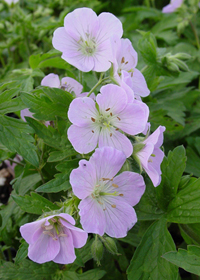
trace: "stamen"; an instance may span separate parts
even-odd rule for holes
[[[113,183],[112,186],[116,188],[120,187],[118,185]]]
[[[120,129],[118,128],[114,129],[117,131]]]
[[[116,205],[114,204],[110,206],[113,208],[116,208]]]
[[[92,132],[93,133],[94,133],[93,129]]]
[[[103,208],[103,211],[107,210],[105,209],[107,208]]]
[[[47,225],[49,226],[44,226],[45,230],[49,230],[53,229],[53,225]]]
[[[121,63],[124,63],[125,62],[125,58],[123,57],[122,56]]]
[[[128,61],[126,61],[125,64],[128,64]]]
[[[92,193],[91,195],[94,200],[95,198],[93,194]]]
[[[110,133],[110,137],[112,137],[112,133]]]
[[[131,77],[133,77],[133,71],[131,74]]]
[[[113,115],[111,111],[110,116],[112,116]]]
[[[149,162],[153,162],[153,160],[151,158],[147,161]]]
[[[120,122],[121,119],[118,117],[117,118]]]
[[[92,116],[91,119],[94,123],[95,121],[95,120]]]
[[[119,194],[120,197],[121,195],[121,197],[125,195],[121,194]]]
[[[104,111],[109,111],[111,109],[109,108],[108,108]]]
[[[103,203],[98,200],[96,201],[101,205],[103,205]]]

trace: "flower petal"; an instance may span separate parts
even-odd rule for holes
[[[139,70],[135,68],[133,73],[132,76],[132,89],[134,92],[136,94],[142,97],[145,97],[149,95],[150,94],[150,90],[148,89],[146,81],[143,75]]]
[[[68,133],[67,131],[69,141],[71,142],[75,150],[79,153],[84,153],[86,154],[94,150],[97,145],[98,140],[99,136],[99,131],[100,131],[99,127],[94,127],[96,126],[92,125],[85,127],[80,127],[75,125],[71,125],[68,130]]]
[[[82,160],[79,162],[79,166],[77,169],[73,169],[70,175],[70,183],[72,186],[73,191],[76,196],[81,199],[83,199],[90,195],[93,191],[95,187],[96,183],[96,173],[95,166],[91,164],[91,162],[90,161]]]
[[[72,101],[69,107],[68,115],[69,119],[74,125],[79,126],[83,126],[88,125],[93,123],[92,118],[95,122],[96,116],[98,114],[97,109],[96,109],[94,100],[88,97],[84,97],[82,98],[77,98]]]
[[[35,262],[40,263],[40,264],[43,263],[53,260],[59,252],[60,250],[60,244],[59,239],[54,239],[48,235],[46,234],[41,234],[40,236],[34,244],[30,244],[28,250],[28,257]]]
[[[160,147],[163,143],[163,132],[164,132],[166,128],[164,126],[160,126],[143,142],[145,143],[149,143],[149,142],[153,144],[156,147]]]
[[[107,146],[112,147],[121,151],[128,157],[132,154],[133,150],[133,147],[130,141],[125,135],[120,132],[115,130],[114,128],[109,128],[111,129],[102,129],[99,136],[99,147],[101,148]]]
[[[47,86],[53,88],[60,88],[60,83],[59,76],[55,74],[51,73],[49,74],[42,79],[41,84],[43,86]]]
[[[116,197],[106,196],[105,197],[104,201],[106,209],[104,212],[105,213],[106,225],[105,233],[112,237],[117,238],[122,238],[126,236],[127,235],[127,231],[131,229],[137,221],[137,217],[134,209],[120,197]]]
[[[89,161],[92,165],[94,165],[96,172],[97,180],[99,180],[102,178],[108,178],[112,179],[119,171],[123,165],[126,159],[124,153],[111,147],[105,147],[101,148],[97,148],[94,153],[91,157]]]
[[[74,79],[70,77],[64,77],[63,79],[62,77],[61,83],[61,87],[65,90],[71,93],[75,92],[74,93],[77,98],[79,94],[80,95],[82,91],[83,87],[79,82]]]
[[[80,203],[78,207],[80,210],[79,214],[81,218],[80,221],[84,230],[89,233],[93,233],[98,234],[102,236],[104,234],[105,230],[105,217],[104,212],[102,207],[96,200],[89,196],[87,198],[83,199]]]
[[[23,238],[24,238],[26,242],[30,244],[33,243],[33,239],[35,232],[36,232],[40,229],[42,225],[45,221],[45,219],[40,219],[42,220],[37,220],[37,221],[25,224],[24,225],[20,227],[20,232]]]
[[[74,249],[72,234],[70,230],[66,228],[62,228],[64,229],[64,234],[66,234],[66,236],[63,236],[59,237],[60,246],[60,250],[56,257],[53,260],[54,262],[62,264],[66,264],[73,263],[76,258],[76,257]]]
[[[111,185],[110,189],[112,188],[113,193],[115,191],[120,194],[125,201],[132,206],[135,206],[140,200],[145,190],[145,185],[143,177],[137,173],[126,171],[117,176],[113,179],[113,184],[119,186],[114,188]]]

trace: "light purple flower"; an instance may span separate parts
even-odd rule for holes
[[[53,43],[54,48],[62,52],[62,58],[75,67],[82,71],[87,72],[92,70],[94,71],[101,72],[106,71],[110,68],[112,59],[111,37],[115,34],[119,38],[121,38],[123,31],[121,22],[111,13],[101,13],[98,17],[92,9],[88,8],[78,8],[73,11],[66,16],[64,20],[64,27],[61,27],[55,30],[52,43]]]
[[[113,64],[114,70],[114,77],[118,83],[123,87],[124,83],[130,87],[133,91],[135,95],[134,97],[135,97],[139,96],[144,97],[148,96],[150,92],[147,86],[145,79],[143,75],[136,67],[138,59],[137,53],[134,49],[129,39],[120,39],[116,37],[114,37],[112,41],[115,60]]]
[[[3,0],[9,5],[11,5],[13,3],[14,4],[20,1],[18,0]]]
[[[133,148],[130,141],[122,132],[132,135],[136,135],[144,130],[146,125],[149,113],[149,110],[146,104],[136,100],[132,103],[128,103],[127,95],[124,89],[116,85],[110,84],[104,86],[100,89],[101,93],[97,95],[96,100],[99,109],[97,110],[94,100],[88,97],[74,99],[70,105],[68,113],[69,120],[73,123],[68,130],[68,137],[75,150],[80,153],[88,153],[95,149],[98,143],[98,147],[110,146],[122,151],[128,157],[132,154]]]
[[[163,7],[162,12],[165,13],[171,13],[173,12],[182,5],[183,1],[184,0],[171,0],[170,3],[171,4],[166,5],[168,6]]]
[[[70,77],[65,77],[60,80],[58,75],[51,73],[50,73],[42,79],[41,84],[43,86],[47,86],[53,88],[60,88],[72,94],[76,97],[82,97],[87,95],[87,93],[84,94],[80,92],[82,92],[83,86],[78,82],[74,79]]]
[[[89,233],[95,233],[102,236],[105,233],[112,237],[119,238],[126,237],[128,229],[132,228],[137,221],[136,213],[132,207],[138,203],[145,190],[145,184],[142,176],[133,172],[126,171],[114,177],[119,171],[123,165],[126,159],[125,155],[122,152],[111,147],[97,148],[89,161],[81,160],[78,168],[73,170],[70,175],[70,182],[74,193],[78,198],[82,199],[78,207],[80,210],[79,214],[81,218],[80,221],[85,231]]]
[[[163,126],[159,126],[151,135],[142,142],[145,146],[136,155],[140,161],[142,167],[146,172],[150,178],[154,186],[156,187],[160,184],[161,180],[161,171],[160,166],[163,160],[164,156],[164,152],[162,151],[161,151],[160,147],[163,143],[163,132],[165,131],[165,127]]]
[[[79,248],[85,245],[88,236],[86,232],[74,226],[76,221],[69,215],[65,213],[61,213],[61,214],[49,216],[50,217],[43,218],[34,222],[28,223],[20,227],[20,231],[22,236],[29,245],[28,250],[28,254],[29,258],[35,262],[40,263],[44,263],[49,261],[53,261],[62,264],[66,264],[73,263],[76,258],[74,247]]]

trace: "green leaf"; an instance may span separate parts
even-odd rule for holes
[[[158,219],[162,217],[164,213],[160,208],[158,205],[158,201],[156,197],[156,193],[155,188],[150,182],[151,181],[147,181],[147,184],[145,192],[140,201],[134,208],[135,208],[137,214],[138,220],[146,221],[147,220],[154,220]]]
[[[169,203],[175,196],[177,192],[179,183],[181,179],[181,177],[185,169],[186,163],[186,161],[185,150],[183,146],[177,146],[173,151],[169,151],[167,159],[166,157],[165,157],[161,165],[162,175],[162,179],[161,183],[156,189],[157,198],[159,202],[159,206],[164,210],[166,210]]]
[[[191,147],[187,147],[186,151],[187,153],[187,163],[185,172],[193,174],[195,176],[200,177],[200,158],[197,153],[197,152],[194,151]]]
[[[78,274],[78,279],[83,280],[88,280],[90,279],[94,280],[98,280],[102,278],[106,273],[106,271],[98,269],[94,269],[90,270],[82,274]]]
[[[16,98],[10,100],[6,102],[1,103],[0,106],[0,114],[5,114],[14,112],[22,110],[28,107],[22,102],[22,101],[20,97],[16,97]]]
[[[200,247],[198,246],[191,245],[187,246],[188,251],[185,250],[180,248],[178,251],[179,252],[171,252],[165,253],[162,257],[168,261],[180,267],[189,272],[200,276]]]
[[[55,179],[53,179],[37,188],[36,191],[39,192],[51,193],[55,193],[59,192],[63,190],[65,191],[71,188],[71,186],[69,182],[69,174],[67,173],[59,173],[55,175]]]
[[[22,210],[29,213],[41,215],[42,214],[46,211],[55,210],[59,209],[59,207],[50,201],[36,193],[32,192],[34,193],[31,193],[31,196],[26,195],[24,196],[12,195],[13,200],[19,205]]]
[[[186,224],[191,223],[198,223],[200,218],[200,207],[199,209],[200,201],[200,178],[195,180],[196,181],[192,180],[185,187],[178,192],[173,200],[169,203],[168,210],[167,218],[170,222]]]
[[[0,104],[3,104],[1,103],[6,102],[13,98],[14,96],[18,96],[19,92],[19,89],[13,88],[15,89],[5,90],[4,92],[0,93]],[[5,85],[7,85],[6,83]]]
[[[157,52],[156,47],[157,49],[157,43],[155,38],[153,34],[149,32],[142,32],[142,38],[139,40],[138,45],[139,50],[142,55],[143,58],[145,63],[148,65],[150,64],[156,65],[157,63]]]
[[[22,239],[22,243],[19,248],[17,252],[17,254],[15,258],[15,264],[20,264],[27,256],[28,252],[28,248],[29,244],[27,243]]]
[[[197,224],[180,224],[179,226],[181,233],[182,236],[187,244],[189,244],[200,245],[200,234],[199,236],[200,230],[200,223],[195,223]]]
[[[27,106],[27,107],[31,109],[29,110],[34,113],[34,117],[41,120],[50,121],[56,120],[56,116],[59,116],[65,119],[67,119],[67,113],[69,105],[73,99],[72,95],[69,93],[63,90],[56,88],[51,88],[43,87],[43,88],[35,90],[33,95],[24,92],[21,96],[22,100]]]
[[[61,161],[67,158],[68,157],[72,156],[76,154],[72,148],[71,149],[69,148],[70,149],[59,151],[57,151],[51,152],[47,161],[50,162],[56,162]]]
[[[171,236],[167,229],[166,224],[166,219],[161,219],[154,222],[148,229],[142,239],[141,243],[137,248],[134,254],[129,267],[127,271],[128,275],[128,280],[146,280],[165,279],[169,279],[178,280],[178,268],[175,266],[167,262],[161,257],[165,252],[170,251],[175,249],[175,245]]]
[[[37,167],[39,166],[39,160],[36,152],[36,148],[33,144],[34,140],[32,136],[28,133],[32,133],[33,131],[26,123],[20,120],[0,115],[0,142],[5,146],[11,151],[16,152],[22,156],[22,157],[33,165]]]
[[[29,279],[30,280],[42,280],[46,279],[51,280],[53,276],[58,268],[57,264],[50,262],[43,264],[38,264],[34,262],[28,260],[24,260],[18,265],[14,264],[10,262],[4,262],[0,267],[0,279],[5,280],[25,280]]]

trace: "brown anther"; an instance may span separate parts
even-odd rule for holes
[[[110,133],[110,137],[112,137],[112,133]]]
[[[133,71],[131,74],[131,77],[133,77]]]
[[[109,182],[110,178],[102,178],[103,181],[107,181],[108,180]]]
[[[111,111],[110,116],[112,116],[113,115]]]
[[[124,63],[125,62],[125,58],[123,57],[122,56],[121,63]]]
[[[117,118],[120,122],[121,119],[118,117]]]
[[[91,195],[94,200],[95,198],[93,194],[92,193]]]
[[[149,162],[153,162],[153,160],[151,158],[147,161]]]
[[[101,205],[103,205],[103,203],[99,201],[97,202]]]
[[[105,209],[107,208],[103,208],[103,211],[107,210]]]
[[[117,131],[120,129],[118,128],[114,129]]]
[[[119,196],[123,197],[124,195],[123,194],[119,194]]]
[[[93,133],[94,133],[93,129],[92,132]]]
[[[112,186],[116,188],[120,187],[118,185],[113,183]]]
[[[128,64],[128,61],[126,61],[125,64]]]
[[[94,123],[95,121],[95,120],[92,116],[91,119]]]
[[[104,111],[109,111],[111,109],[109,108],[108,108]]]
[[[114,204],[110,206],[113,208],[116,208],[116,205]]]

